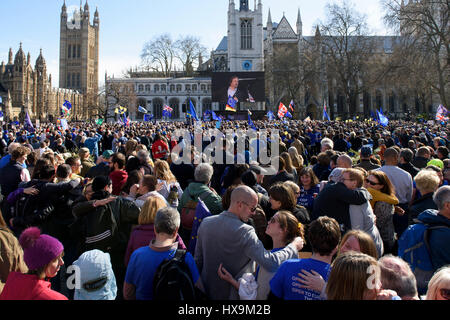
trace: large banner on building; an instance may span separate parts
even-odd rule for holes
[[[212,102],[228,103],[231,97],[236,104],[242,102],[265,102],[265,85],[264,72],[237,72],[233,73],[227,72],[219,72],[213,73],[212,80]]]

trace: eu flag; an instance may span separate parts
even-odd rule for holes
[[[187,113],[188,115],[194,119],[194,120],[199,121],[199,120],[196,113],[195,108],[191,100],[189,101],[190,103],[190,108],[188,112]]]

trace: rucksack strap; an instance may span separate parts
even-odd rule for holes
[[[187,252],[186,250],[181,249],[177,249],[173,258],[175,261],[184,262],[185,260],[185,256]]]
[[[428,229],[427,227],[424,233],[424,242],[428,252],[429,253],[430,261],[432,265],[433,269],[436,269],[432,259],[431,248],[429,241],[431,235],[431,231],[433,230],[440,229],[449,229],[449,226],[443,225],[429,225]]]

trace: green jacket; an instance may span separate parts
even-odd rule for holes
[[[204,202],[207,207],[210,211],[212,215],[220,214],[223,210],[222,205],[222,199],[215,191],[211,190],[208,186],[203,183],[192,182],[188,186],[184,191],[178,206],[178,210],[180,213],[183,207],[189,200],[193,200],[197,201],[199,195],[205,192],[209,192],[209,195],[205,198]]]

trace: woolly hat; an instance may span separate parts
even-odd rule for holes
[[[27,266],[31,270],[37,270],[45,266],[60,255],[63,252],[64,248],[61,242],[57,239],[48,235],[42,234],[39,228],[35,227],[30,227],[23,231],[19,238],[19,242],[23,249],[24,255],[24,260]]]

